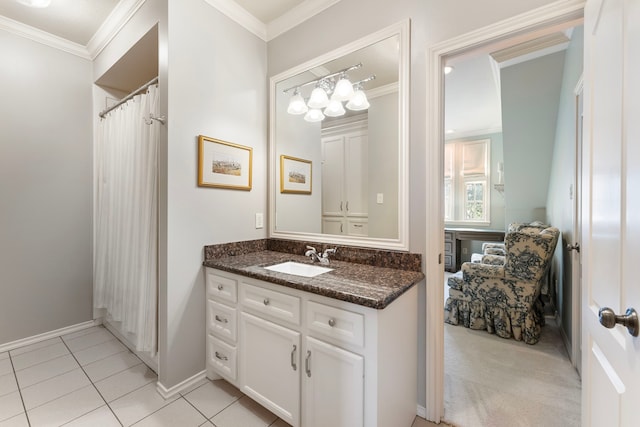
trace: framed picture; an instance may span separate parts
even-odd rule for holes
[[[311,194],[312,190],[312,161],[301,159],[284,155],[280,155],[280,193]]]
[[[200,135],[198,138],[199,148],[198,186],[224,188],[250,191],[252,187],[252,148]]]

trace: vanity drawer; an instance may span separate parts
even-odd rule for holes
[[[353,219],[349,219],[347,223],[347,234],[354,236],[361,236],[365,237],[369,235],[368,230],[368,221],[366,220]]]
[[[253,310],[267,315],[273,318],[286,321],[296,325],[300,325],[300,298],[275,291],[243,283],[240,285],[240,299],[243,305]]]
[[[217,302],[210,299],[207,302],[207,330],[217,336],[223,338],[230,340],[234,342],[237,340],[237,320],[236,309]]]
[[[338,342],[356,345],[362,347],[364,346],[364,315],[346,310],[333,307],[311,301],[307,301],[307,313],[306,320],[308,329],[311,331]]]
[[[235,382],[237,375],[237,348],[226,343],[209,334],[207,336],[207,363],[215,372],[224,377]]]
[[[215,299],[228,302],[235,303],[237,302],[237,280],[224,277],[218,274],[214,270],[206,269],[206,279],[207,295]]]

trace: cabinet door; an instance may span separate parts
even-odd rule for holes
[[[346,195],[345,210],[346,215],[350,217],[367,217],[368,213],[368,184],[369,180],[368,175],[368,135],[364,132],[357,132],[345,135],[345,157],[344,182]]]
[[[340,235],[346,233],[345,220],[341,217],[323,217],[323,226],[322,230],[323,234],[329,234]]]
[[[240,349],[242,391],[285,421],[294,426],[298,426],[300,422],[300,378],[299,374],[300,356],[300,333],[278,325],[247,313],[242,312],[241,317],[241,340]]]
[[[354,427],[363,426],[364,406],[364,360],[362,356],[355,354],[313,338],[307,337],[305,341],[306,345],[303,376],[304,386],[304,427],[311,427]]]
[[[323,215],[336,216],[344,216],[345,204],[343,197],[344,161],[344,138],[340,136],[322,138],[322,209]]]

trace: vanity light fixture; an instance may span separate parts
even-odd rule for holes
[[[49,6],[51,2],[51,0],[16,0],[16,3],[17,2],[28,7],[35,8],[44,8]]]
[[[338,101],[346,101],[350,100],[354,93],[353,85],[346,75],[346,73],[342,73],[338,81],[335,86],[334,92],[331,99],[335,99]]]
[[[326,116],[337,117],[347,114],[343,102],[346,102],[346,108],[353,111],[359,111],[367,109],[370,105],[362,88],[363,83],[373,80],[377,76],[373,75],[354,83],[349,80],[348,72],[362,67],[362,62],[352,66],[284,90],[285,94],[293,89],[287,110],[288,114],[297,115],[305,114],[304,119],[309,122],[315,122],[323,120]],[[300,88],[313,84],[315,86],[306,104]]]
[[[324,113],[319,109],[309,109],[304,118],[305,121],[310,122],[318,122],[322,121],[325,117]]]
[[[309,100],[307,104],[309,108],[314,109],[324,108],[329,104],[329,100],[328,96],[327,91],[318,84],[311,93]]]
[[[304,99],[300,93],[299,88],[295,88],[293,96],[291,97],[287,111],[289,114],[296,115],[300,115],[305,113],[309,110],[306,104]]]

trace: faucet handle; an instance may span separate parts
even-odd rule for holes
[[[315,248],[308,245],[307,244],[306,249],[307,249],[314,252],[315,253],[316,253],[316,249]]]
[[[325,258],[329,256],[331,254],[335,254],[337,251],[337,246],[336,248],[330,249],[325,249],[323,255]]]

